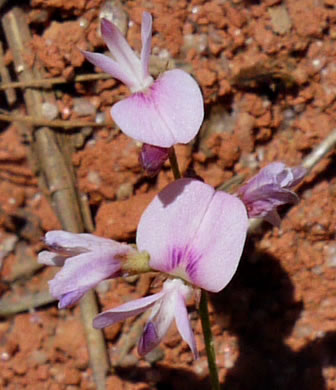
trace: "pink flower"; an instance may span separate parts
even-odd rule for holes
[[[216,293],[227,285],[236,271],[245,242],[248,220],[245,206],[237,197],[221,192],[217,192],[210,186],[199,181],[191,179],[180,179],[170,184],[154,198],[141,217],[138,227],[136,241],[138,250],[150,253],[150,264],[152,269],[161,271],[178,279],[165,281],[163,289],[160,293],[133,301],[100,314],[94,319],[94,327],[101,328],[108,326],[149,309],[153,308],[138,347],[139,354],[145,354],[158,345],[168,330],[174,318],[181,336],[189,345],[195,357],[197,357],[196,345],[187,314],[185,302],[193,289],[184,282]]]
[[[138,345],[138,351],[140,355],[144,355],[156,347],[161,341],[170,327],[174,319],[178,329],[183,339],[187,342],[193,353],[196,359],[198,355],[197,352],[195,339],[193,334],[186,307],[186,301],[192,293],[192,288],[184,284],[185,283],[178,279],[168,280],[164,283],[162,291],[156,294],[128,302],[114,309],[109,310],[98,315],[94,320],[93,324],[95,328],[103,328],[141,313],[152,307],[152,312],[143,333]]]
[[[187,143],[195,137],[202,123],[204,115],[203,100],[200,90],[195,80],[187,73],[178,69],[164,72],[155,82],[148,72],[151,43],[152,25],[152,16],[144,11],[141,32],[142,44],[141,59],[138,58],[116,26],[103,18],[101,27],[103,37],[114,59],[99,53],[82,52],[89,61],[128,86],[133,94],[128,98],[115,104],[111,110],[111,116],[124,133],[138,141],[152,145],[168,148],[177,143]]]
[[[209,185],[195,179],[179,179],[169,185],[154,198],[142,215],[137,229],[136,242],[139,251],[147,251],[150,255],[149,265],[154,269],[183,279],[196,286],[212,292],[218,292],[226,286],[234,274],[238,265],[245,241],[248,224],[246,208],[239,198],[221,191],[216,191]]]
[[[239,189],[238,194],[247,207],[249,217],[263,218],[274,225],[279,226],[281,221],[276,209],[280,205],[288,203],[297,203],[299,197],[290,189],[295,186],[302,180],[306,173],[306,169],[302,167],[289,168],[283,162],[276,162],[270,164],[265,167],[255,176],[250,179],[244,186]]]
[[[59,308],[61,309],[70,306],[76,302],[88,291],[96,286],[102,280],[119,276],[121,269],[121,260],[135,251],[131,246],[107,239],[98,237],[91,234],[78,234],[62,231],[51,231],[46,234],[45,241],[50,250],[39,253],[38,259],[39,263],[54,266],[63,267],[49,283],[50,290],[51,294],[59,300]]]
[[[142,254],[148,253],[150,258],[146,270],[150,269],[162,272],[175,279],[165,281],[162,292],[147,297],[135,300],[100,314],[94,319],[94,326],[98,328],[105,327],[152,308],[152,313],[147,323],[138,348],[140,354],[145,354],[158,345],[168,330],[174,319],[181,336],[189,345],[195,357],[197,356],[196,344],[187,313],[186,302],[192,291],[193,286],[217,293],[227,285],[236,271],[244,245],[248,226],[248,219],[245,206],[239,198],[222,192],[217,192],[210,186],[200,181],[192,179],[180,179],[170,184],[154,198],[141,217],[137,231],[136,241],[138,252],[130,246],[87,234],[75,234],[57,231],[46,233],[46,243],[52,250],[40,253],[39,261],[45,264],[63,266],[61,270],[50,283],[51,294],[59,299],[61,308],[68,306],[78,300],[85,292],[94,287],[102,280],[120,275],[124,268],[122,260],[132,258],[133,264],[136,268]]]

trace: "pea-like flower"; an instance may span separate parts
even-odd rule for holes
[[[186,306],[186,302],[192,293],[192,288],[179,279],[174,279],[165,281],[162,291],[156,294],[131,301],[118,307],[99,314],[93,321],[93,326],[98,329],[106,327],[135,315],[137,315],[152,307],[152,311],[138,345],[138,351],[140,355],[145,355],[157,346],[161,341],[175,319],[178,330],[182,337],[188,344],[195,358],[198,356],[195,339],[188,316]]]
[[[152,312],[146,326],[138,348],[140,354],[145,354],[157,346],[167,332],[174,319],[183,339],[188,343],[195,357],[197,356],[196,344],[187,313],[186,302],[192,292],[193,286],[217,293],[227,285],[236,271],[244,245],[248,226],[248,219],[245,205],[238,197],[222,192],[217,192],[210,186],[200,181],[192,179],[179,179],[169,185],[154,198],[142,215],[138,226],[136,238],[137,252],[132,246],[86,234],[75,234],[57,231],[47,233],[45,241],[52,251],[45,251],[39,254],[39,261],[45,264],[63,266],[61,270],[50,283],[51,294],[59,299],[61,308],[65,307],[79,299],[88,289],[93,288],[102,280],[120,275],[126,270],[143,272],[149,270],[160,271],[173,278],[166,281],[161,292],[128,303],[100,314],[94,319],[94,326],[98,328],[105,327],[151,308]]]
[[[281,221],[278,213],[276,209],[280,205],[288,203],[298,203],[298,196],[290,189],[297,185],[304,177],[307,171],[306,169],[300,166],[292,168],[287,167],[283,162],[276,162],[270,164],[265,167],[255,176],[248,181],[244,186],[239,189],[238,194],[247,207],[249,217],[263,218],[274,225],[279,226]]]
[[[248,224],[248,220],[245,206],[237,197],[221,192],[217,192],[210,186],[199,181],[191,179],[180,179],[169,185],[154,198],[141,217],[138,227],[136,241],[138,250],[148,252],[150,256],[149,264],[151,268],[177,278],[165,282],[162,291],[151,296],[135,300],[100,314],[94,319],[94,327],[103,328],[142,312],[152,307],[152,312],[138,346],[138,350],[141,355],[146,354],[160,343],[174,319],[182,338],[187,342],[195,357],[197,357],[195,340],[187,314],[186,302],[192,291],[190,284],[216,293],[228,284],[237,269],[245,241]]]
[[[77,302],[86,292],[95,287],[103,280],[121,275],[121,266],[123,261],[129,256],[135,253],[135,249],[128,245],[111,240],[95,236],[91,234],[78,234],[62,231],[51,231],[46,234],[45,238],[45,242],[50,250],[39,253],[38,259],[39,263],[62,268],[49,283],[50,293],[59,300],[59,309],[65,308]]]
[[[102,54],[87,52],[82,52],[89,61],[128,86],[132,92],[131,96],[115,104],[111,110],[111,116],[124,133],[138,141],[152,145],[168,148],[177,143],[187,143],[195,137],[202,123],[204,115],[203,100],[201,92],[197,83],[188,73],[178,69],[166,71],[155,81],[149,73],[149,60],[151,47],[152,29],[152,16],[144,11],[141,32],[142,44],[141,59],[136,55],[116,26],[104,18],[101,23],[102,35],[114,59]]]

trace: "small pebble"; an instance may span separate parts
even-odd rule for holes
[[[47,119],[49,120],[53,120],[56,119],[59,113],[58,107],[54,104],[46,102],[42,104],[42,116]]]
[[[76,98],[72,100],[74,104],[73,108],[74,112],[79,116],[95,116],[96,114],[96,107],[89,101],[85,98]]]
[[[105,113],[101,112],[99,112],[96,114],[95,121],[97,124],[101,124],[105,122],[106,117]]]
[[[327,259],[326,260],[326,264],[328,267],[335,268],[336,266],[336,243],[333,243],[329,244],[327,249],[326,251],[326,255]]]
[[[1,353],[0,357],[1,361],[5,361],[4,362],[9,360],[10,358],[10,356],[8,352],[5,352]]]
[[[84,18],[80,18],[79,20],[79,24],[81,28],[85,29],[87,28],[89,24],[88,20]]]

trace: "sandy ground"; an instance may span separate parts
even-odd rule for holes
[[[140,23],[143,10],[151,12],[154,18],[151,70],[155,75],[171,67],[178,67],[190,72],[200,83],[206,103],[206,119],[197,140],[191,145],[177,147],[177,153],[183,172],[192,169],[209,184],[218,186],[238,174],[249,177],[269,162],[282,161],[291,166],[296,165],[335,128],[336,114],[336,0],[197,1],[153,0],[124,2],[95,0],[31,0],[23,5],[33,38],[31,45],[34,55],[26,61],[37,62],[46,70],[46,77],[65,76],[70,83],[54,87],[56,98],[56,118],[70,120],[81,119],[91,121],[110,120],[109,111],[112,104],[128,93],[125,87],[113,80],[71,83],[74,75],[93,73],[94,69],[83,57],[78,48],[102,52],[106,49],[98,33],[99,17],[103,11],[109,13],[135,49],[141,50]],[[315,390],[336,389],[336,244],[335,240],[336,206],[335,154],[330,153],[312,172],[298,190],[301,201],[294,207],[280,209],[283,219],[280,229],[266,224],[250,235],[237,273],[230,284],[219,294],[211,296],[211,315],[216,341],[217,358],[223,389],[231,390],[296,389]],[[41,238],[45,231],[61,227],[37,183],[36,174],[27,151],[29,142],[18,126],[1,122],[0,145],[0,242],[3,255],[0,285],[1,300],[19,302],[31,293],[45,291],[53,272],[36,267],[36,255],[42,247]],[[0,320],[0,389],[62,390],[95,389],[78,307],[60,312],[54,303]],[[154,180],[145,177],[138,163],[139,145],[119,132],[116,128],[76,129],[74,161],[80,190],[87,194],[97,234],[132,243],[139,217],[154,195],[173,179],[168,164]],[[128,350],[127,343],[140,335],[142,319],[131,319],[106,329],[109,356],[116,370],[108,377],[107,388],[112,390],[179,389],[208,389],[207,365],[200,325],[195,304],[190,304],[189,308],[201,358],[196,362],[173,326],[161,346],[144,359],[139,358],[134,347]],[[97,289],[102,310],[157,290],[161,283],[153,276],[146,276],[105,282]],[[6,65],[12,67],[12,56],[3,37]],[[25,114],[23,102],[19,96],[14,108]],[[2,94],[2,107],[10,110]]]

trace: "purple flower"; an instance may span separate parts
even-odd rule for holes
[[[140,355],[147,353],[157,346],[167,332],[174,318],[181,336],[189,345],[195,357],[198,357],[194,338],[188,318],[185,302],[192,290],[185,282],[210,291],[218,292],[227,285],[236,271],[244,245],[248,226],[248,219],[245,206],[237,197],[221,192],[216,192],[212,187],[197,180],[189,179],[179,179],[169,185],[154,198],[141,217],[138,227],[136,241],[138,250],[147,252],[151,255],[149,264],[152,269],[160,271],[178,278],[165,282],[163,289],[160,293],[133,301],[98,315],[94,321],[94,327],[103,328],[153,307],[152,313],[147,323],[138,347]]]
[[[190,323],[186,307],[186,301],[192,293],[192,288],[184,284],[185,283],[177,278],[172,280],[168,280],[164,283],[162,291],[156,294],[129,302],[118,307],[99,314],[94,320],[93,324],[95,328],[103,328],[141,313],[150,308],[152,308],[151,314],[138,345],[138,351],[140,355],[144,355],[156,347],[161,341],[166,334],[174,319],[178,329],[183,339],[187,342],[193,353],[195,358],[198,357],[195,340]]]
[[[38,259],[39,263],[54,266],[62,266],[62,268],[49,283],[50,291],[53,296],[59,300],[59,308],[65,308],[75,303],[89,290],[94,287],[101,281],[108,278],[112,278],[120,275],[121,266],[121,262],[128,255],[136,251],[128,245],[119,243],[115,241],[99,237],[89,234],[78,234],[62,231],[51,231],[46,234],[45,238],[45,242],[51,251],[43,251],[39,254]]]
[[[169,156],[169,148],[164,148],[147,144],[143,144],[140,155],[140,161],[141,165],[147,174],[152,177],[158,174],[163,165]]]
[[[142,45],[141,58],[139,59],[116,26],[104,18],[101,25],[102,35],[114,59],[99,53],[82,52],[89,61],[128,86],[133,94],[128,98],[115,104],[111,110],[111,116],[124,133],[138,141],[152,145],[168,148],[177,143],[187,143],[195,137],[202,123],[204,115],[203,100],[198,84],[188,73],[178,69],[164,72],[155,82],[148,72],[151,43],[152,27],[152,16],[144,11],[141,30]]]
[[[247,207],[249,217],[254,217],[263,218],[274,225],[279,226],[281,221],[278,213],[276,207],[286,203],[297,203],[298,197],[291,189],[301,181],[307,172],[305,168],[300,167],[289,168],[284,163],[278,162],[270,164],[262,169],[259,173],[248,181],[244,186],[239,189],[238,194]]]

